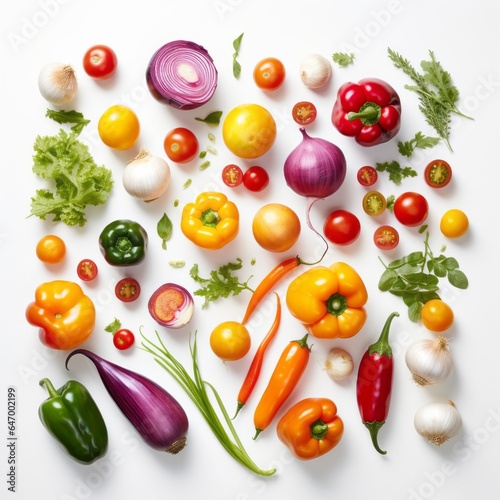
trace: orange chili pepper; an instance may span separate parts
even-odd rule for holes
[[[280,263],[268,273],[268,275],[262,280],[253,293],[248,304],[244,317],[241,323],[246,324],[254,311],[263,298],[280,280],[282,278],[291,271],[304,262],[298,257],[293,257]]]
[[[316,458],[329,452],[339,443],[343,435],[344,427],[342,419],[337,414],[337,408],[334,402],[327,398],[305,398],[294,405],[282,416],[277,425],[277,434],[279,439],[289,448],[293,455],[302,460],[308,460]]]
[[[259,346],[255,354],[246,376],[240,389],[237,400],[237,409],[233,419],[235,418],[241,409],[247,402],[255,386],[260,373],[263,362],[264,355],[271,341],[278,330],[281,318],[281,302],[278,294],[275,293],[277,300],[277,308],[274,321],[270,329]]]
[[[256,433],[253,439],[255,439],[264,429],[268,427],[281,407],[290,395],[296,386],[305,370],[309,360],[310,354],[310,348],[307,343],[308,333],[302,339],[289,342],[283,351],[272,374],[268,384],[254,413],[254,422]]]

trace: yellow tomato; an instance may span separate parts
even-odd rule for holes
[[[436,333],[443,332],[451,327],[454,321],[454,315],[453,311],[449,305],[439,299],[431,299],[422,306],[421,317],[423,325],[429,330]]]
[[[66,246],[64,241],[59,237],[55,235],[46,235],[39,240],[36,246],[36,255],[41,261],[47,264],[55,264],[61,262],[65,258],[66,252]]]
[[[214,353],[220,358],[225,361],[234,361],[242,358],[249,352],[251,345],[251,337],[246,327],[241,323],[234,321],[226,321],[216,326],[213,330],[210,337],[210,345]]]
[[[117,150],[125,150],[131,148],[136,142],[139,136],[140,130],[140,124],[137,116],[133,110],[123,105],[113,105],[104,112],[100,118],[98,124],[98,132],[101,139],[108,147]]]
[[[253,220],[252,227],[254,238],[261,247],[272,252],[282,252],[288,250],[295,244],[299,237],[301,229],[300,220],[296,213],[290,208],[284,205],[276,203],[271,203],[260,208],[255,215]]]
[[[446,212],[442,217],[440,223],[440,229],[443,235],[449,238],[458,238],[464,235],[468,231],[469,225],[469,221],[467,215],[462,211],[458,209],[451,209]]]
[[[275,142],[276,136],[276,124],[274,119],[270,112],[265,108],[256,104],[242,104],[232,109],[227,115],[223,123],[222,133],[223,139],[225,144],[232,153],[241,158],[248,159],[253,159],[261,156],[269,150]]]

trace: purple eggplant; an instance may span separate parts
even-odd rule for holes
[[[144,376],[106,360],[86,349],[76,349],[66,357],[66,368],[68,368],[68,361],[76,354],[82,354],[93,362],[106,389],[121,411],[133,425],[146,443],[156,450],[164,451],[175,454],[184,448],[189,425],[187,415],[179,402],[164,389],[156,383]]]

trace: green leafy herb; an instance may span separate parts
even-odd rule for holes
[[[354,53],[349,53],[335,52],[332,56],[333,61],[337,64],[342,67],[348,66],[349,64],[353,63],[355,57]]]
[[[395,199],[395,195],[389,195],[386,199],[386,208],[391,212],[393,212],[394,208]]]
[[[459,269],[459,265],[456,259],[452,257],[447,257],[443,254],[445,248],[441,249],[440,255],[436,257],[429,247],[429,234],[427,231],[424,243],[424,252],[420,251],[413,252],[401,258],[396,259],[387,265],[380,259],[385,268],[377,287],[382,291],[387,291],[396,296],[401,297],[408,309],[409,320],[416,322],[420,320],[422,307],[428,300],[440,298],[438,292],[440,279],[446,278],[451,285],[460,289],[466,289],[468,285],[468,280],[465,274]]]
[[[426,136],[421,132],[417,132],[414,137],[409,141],[404,142],[400,141],[398,143],[398,149],[400,154],[408,158],[412,156],[416,148],[424,149],[433,147],[439,143],[441,139],[438,137],[432,137]]]
[[[64,124],[69,123],[74,125],[71,128],[77,135],[80,134],[83,129],[90,121],[90,120],[84,118],[83,114],[74,110],[71,111],[47,109],[46,113],[46,117],[48,117],[60,124]]]
[[[108,325],[103,329],[107,332],[113,333],[116,333],[121,327],[121,321],[115,317],[113,321]]]
[[[234,53],[233,54],[233,74],[235,78],[239,78],[239,77],[241,73],[241,66],[237,59],[238,55],[239,57],[239,52],[242,40],[244,33],[241,33],[233,42]]]
[[[203,309],[207,308],[210,302],[214,302],[221,298],[227,298],[231,296],[236,296],[244,290],[253,291],[248,285],[248,282],[252,276],[245,282],[240,282],[237,276],[234,276],[232,273],[242,268],[242,260],[238,258],[235,262],[230,262],[227,264],[220,266],[218,270],[211,270],[209,278],[202,278],[199,274],[198,264],[194,264],[190,271],[190,275],[197,284],[201,285],[201,288],[195,291],[194,295],[200,296],[204,298]]]
[[[162,247],[165,251],[167,248],[167,242],[170,238],[172,234],[173,226],[171,221],[165,212],[160,219],[157,224],[157,232],[158,236],[162,239]]]
[[[157,343],[146,338],[141,332],[143,338],[142,349],[153,356],[154,360],[174,378],[198,409],[208,425],[225,450],[238,462],[249,470],[256,474],[264,476],[271,476],[276,472],[276,468],[265,470],[258,467],[248,454],[239,437],[220,395],[212,384],[202,378],[197,357],[196,331],[194,341],[189,343],[193,375],[189,374],[182,364],[172,355],[165,345],[158,332],[156,332]],[[216,406],[211,402],[210,393],[215,398]],[[219,410],[222,416],[219,416]]]
[[[56,190],[38,189],[35,196],[31,198],[31,214],[44,220],[51,214],[54,222],[61,221],[70,226],[84,226],[87,221],[85,211],[87,205],[100,205],[106,202],[113,186],[112,171],[102,166],[98,166],[91,155],[87,146],[78,139],[79,132],[83,126],[83,117],[80,123],[82,127],[68,134],[62,128],[58,135],[48,136],[38,136],[34,142],[33,173],[42,178],[54,181]],[[53,115],[59,120],[80,119],[78,114],[68,113],[64,115],[59,114]]]
[[[205,118],[195,117],[195,120],[211,125],[219,125],[221,117],[222,117],[223,111],[216,111],[208,114]]]
[[[433,51],[429,51],[430,61],[423,60],[420,65],[424,73],[419,73],[406,58],[389,48],[388,54],[395,67],[402,70],[413,81],[414,85],[405,85],[405,88],[418,94],[420,104],[419,108],[429,125],[433,127],[439,137],[443,139],[451,152],[450,135],[451,128],[450,124],[452,113],[468,119],[473,119],[462,113],[456,105],[459,97],[459,90],[453,85],[451,76],[436,59]]]
[[[376,163],[376,170],[379,172],[387,172],[389,175],[389,179],[397,185],[400,185],[404,178],[413,177],[418,175],[416,171],[410,166],[403,167],[395,160],[391,162]]]

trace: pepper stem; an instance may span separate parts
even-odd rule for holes
[[[337,317],[344,313],[347,307],[347,301],[346,297],[338,293],[335,293],[330,296],[326,302],[327,309],[329,313]]]
[[[122,237],[121,235],[116,241],[115,247],[122,253],[126,253],[130,251],[132,247],[133,246],[131,242],[127,237]]]
[[[39,381],[39,385],[43,387],[44,386],[45,386],[49,394],[50,398],[60,397],[59,396],[59,394],[53,385],[51,381],[47,378],[44,378]]]
[[[389,315],[386,321],[381,333],[379,339],[369,347],[369,355],[376,353],[380,355],[384,355],[391,359],[392,355],[392,349],[389,343],[389,334],[391,323],[394,318],[399,316],[399,312],[394,312]]]
[[[385,423],[385,421],[380,422],[376,421],[372,422],[364,422],[364,424],[368,429],[370,433],[371,438],[373,445],[377,451],[377,452],[384,455],[388,452],[381,449],[378,444],[378,438],[377,440],[379,430]]]
[[[349,112],[347,117],[349,121],[353,121],[358,118],[360,119],[364,126],[368,126],[376,124],[379,120],[381,116],[381,106],[373,102],[365,102],[360,108],[358,112]]]
[[[220,222],[221,218],[218,213],[214,210],[210,208],[209,208],[202,213],[200,219],[203,225],[206,226],[212,227],[216,227],[219,222]]]
[[[318,440],[324,439],[328,431],[328,426],[323,420],[319,419],[318,419],[310,425],[310,434],[311,438]]]
[[[232,418],[232,420],[234,420],[238,414],[241,409],[242,409],[244,405],[245,404],[239,401],[238,400],[236,412]]]

